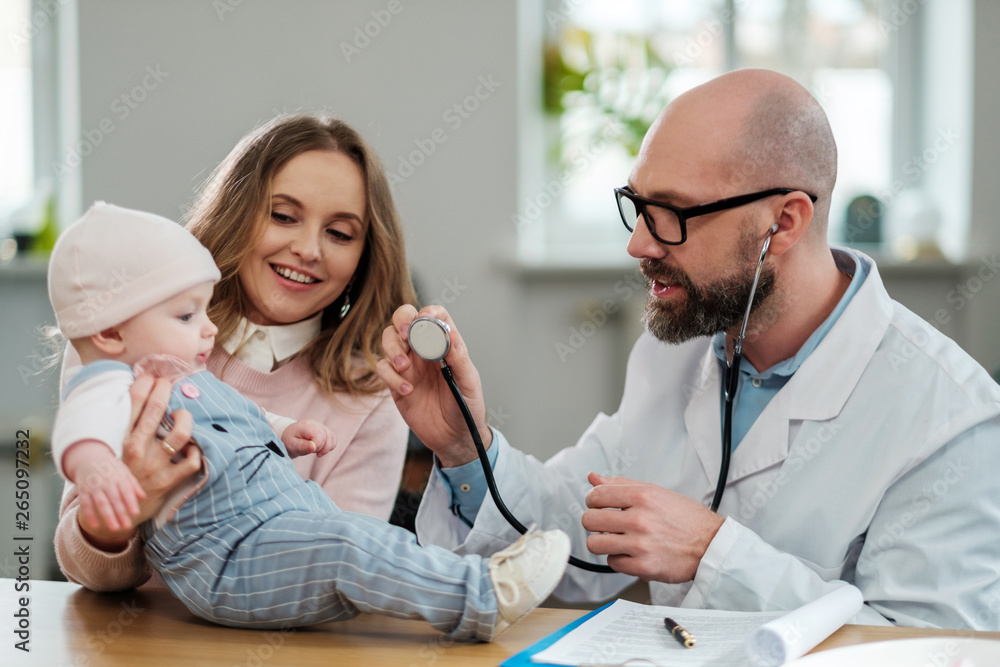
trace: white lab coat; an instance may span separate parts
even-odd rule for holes
[[[872,260],[858,253],[869,268],[869,276],[825,338],[766,407],[733,454],[727,488],[719,513],[727,519],[710,545],[692,583],[650,585],[654,604],[739,610],[790,610],[848,582],[860,588],[867,604],[853,622],[1000,630],[1000,387],[957,345],[888,296]],[[586,534],[579,522],[590,471],[652,482],[710,504],[721,459],[720,368],[708,337],[671,347],[643,334],[631,352],[622,404],[614,416],[599,415],[574,447],[562,451],[544,464],[510,446],[498,432],[494,442],[499,448],[495,471],[502,497],[520,522],[567,529],[573,540],[573,554],[598,561],[585,547]],[[472,530],[449,511],[450,492],[438,474],[433,474],[418,513],[417,531],[422,543],[433,543],[465,553],[492,553],[516,538],[487,494]],[[622,574],[597,574],[569,567],[556,595],[571,600],[599,600],[613,596],[635,579]]]

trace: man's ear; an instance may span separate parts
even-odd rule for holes
[[[775,208],[773,221],[778,226],[778,230],[772,235],[768,253],[775,256],[783,254],[805,236],[810,226],[813,216],[813,203],[807,194],[797,190],[779,199]]]
[[[125,344],[122,336],[119,330],[115,327],[111,327],[89,337],[92,344],[104,354],[111,356],[117,356],[121,354],[125,351]]]

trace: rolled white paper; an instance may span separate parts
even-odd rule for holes
[[[752,664],[762,667],[777,667],[802,656],[829,636],[859,612],[863,604],[863,596],[855,586],[845,585],[775,620],[764,624],[748,637],[747,650]]]

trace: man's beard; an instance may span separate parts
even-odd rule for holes
[[[647,301],[643,311],[643,324],[651,335],[664,342],[678,344],[698,337],[709,336],[728,330],[742,323],[753,282],[759,250],[755,246],[755,239],[744,234],[741,240],[739,263],[734,273],[701,287],[696,286],[683,271],[648,259],[641,260],[640,267],[647,284]],[[776,274],[771,267],[766,265],[762,269],[754,298],[753,311],[773,293]],[[653,280],[684,288],[684,301],[676,302],[658,298],[649,291]]]

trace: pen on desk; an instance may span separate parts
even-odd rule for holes
[[[665,617],[664,620],[665,627],[682,646],[689,649],[695,646],[696,640],[689,632],[679,625],[669,617]]]

